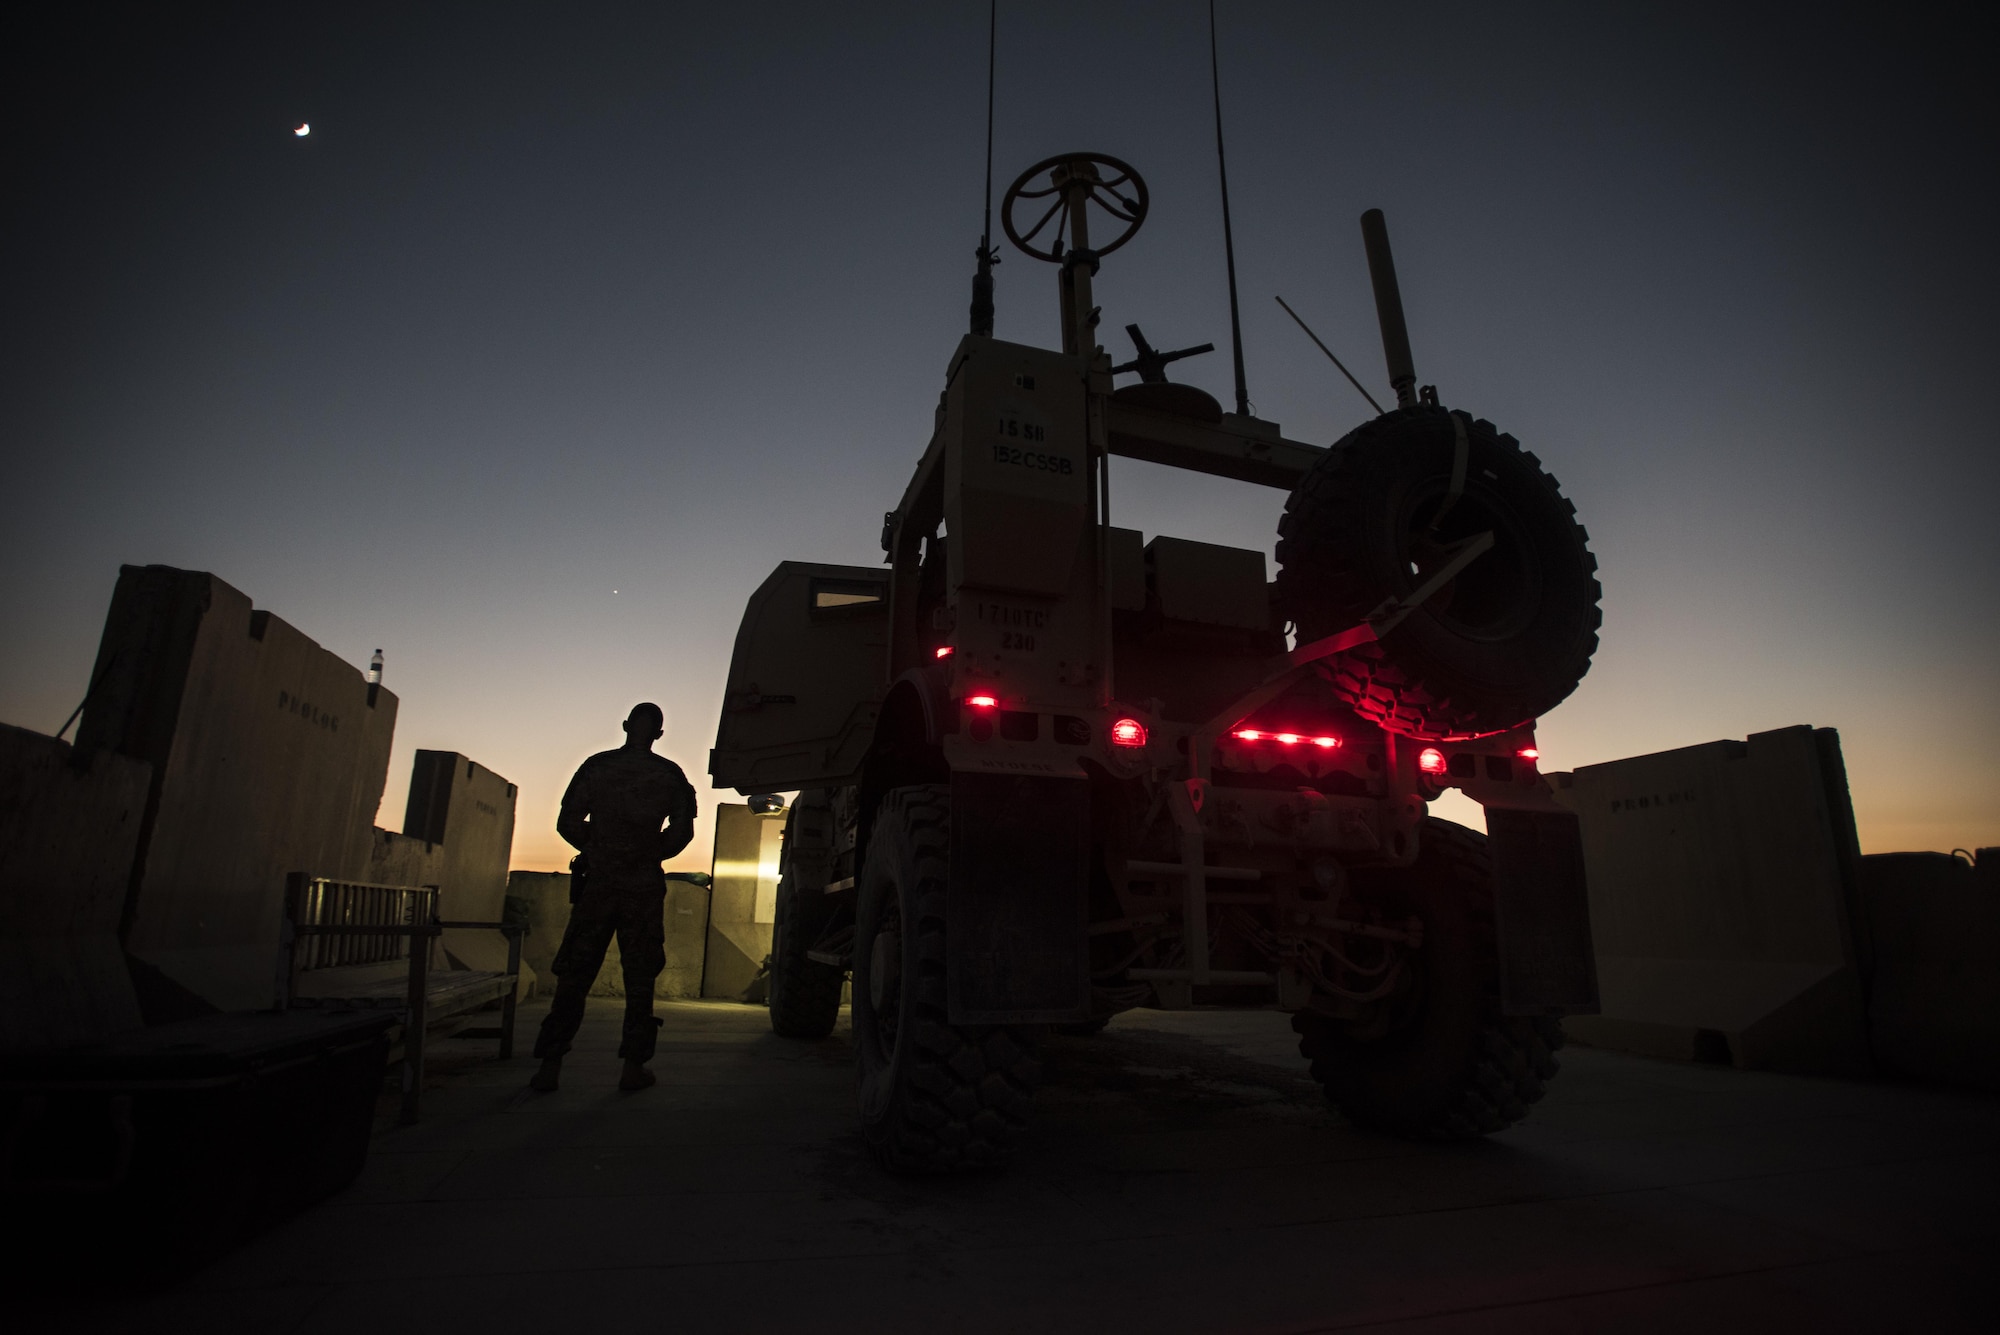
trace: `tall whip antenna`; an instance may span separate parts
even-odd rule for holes
[[[985,195],[981,241],[977,253],[977,263],[970,316],[970,331],[976,335],[991,337],[994,321],[992,266],[999,262],[991,244],[990,230],[991,214],[995,66],[997,24],[997,0],[989,0],[989,78],[986,135]]]
[[[994,119],[994,101],[997,25],[997,0],[989,0],[989,82],[988,91],[985,178],[985,205],[982,232],[981,248],[990,248],[990,226]]]
[[[1214,0],[1209,1],[1209,20],[1211,43],[1211,68],[1216,128],[1218,164],[1221,192],[1230,306],[1232,347],[1234,361],[1236,412],[1243,416],[1250,416],[1242,345],[1224,148],[1222,114],[1220,100]]]

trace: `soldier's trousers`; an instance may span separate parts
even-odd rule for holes
[[[653,1056],[660,1022],[653,1015],[654,984],[665,965],[663,913],[665,886],[657,874],[640,884],[590,884],[574,908],[552,967],[558,979],[557,993],[540,1029],[534,1051],[536,1058],[559,1057],[568,1052],[583,1017],[586,998],[598,975],[611,940],[616,937],[620,950],[626,1007],[619,1057],[644,1062]]]

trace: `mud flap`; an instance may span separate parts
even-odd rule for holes
[[[1082,780],[960,771],[953,774],[946,969],[949,1019],[952,1024],[1021,1024],[1079,1022],[1089,1017],[1089,988],[1086,926],[1089,836],[1088,784]]]
[[[1599,1013],[1599,999],[1578,817],[1566,811],[1487,806],[1488,847],[1494,863],[1502,1009],[1509,1016],[1552,1016]]]

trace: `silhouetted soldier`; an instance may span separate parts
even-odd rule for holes
[[[559,986],[534,1048],[543,1065],[529,1083],[539,1091],[557,1088],[561,1063],[580,1024],[588,995],[614,933],[620,946],[627,1010],[618,1055],[626,1061],[618,1086],[631,1091],[652,1085],[656,1077],[643,1066],[654,1054],[659,1021],[653,1017],[653,984],[665,965],[663,913],[665,882],[661,864],[690,843],[697,797],[678,765],[651,750],[663,731],[663,713],[656,704],[636,704],[623,724],[628,740],[621,748],[592,755],[579,767],[562,800],[556,830],[582,854],[573,865],[572,913],[553,966]]]

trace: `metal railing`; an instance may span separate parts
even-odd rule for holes
[[[409,887],[338,881],[295,874],[288,879],[288,908],[296,937],[291,963],[293,976],[317,969],[393,961],[408,956],[412,937],[404,928],[436,919],[437,886]],[[328,929],[346,929],[336,934]]]
[[[410,1125],[418,1120],[423,1079],[426,1029],[431,1018],[428,1002],[430,942],[447,929],[500,930],[508,940],[507,979],[517,980],[526,926],[520,923],[444,920],[437,918],[438,886],[406,887],[342,881],[296,872],[288,874],[286,894],[287,928],[280,1008],[296,1004],[300,975],[318,970],[408,959],[399,1122]],[[499,1055],[504,1061],[513,1055],[518,982],[503,994]]]

